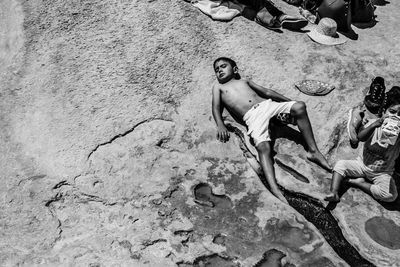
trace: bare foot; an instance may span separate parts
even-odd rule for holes
[[[327,194],[324,198],[325,201],[334,202],[339,202],[340,200],[340,198],[338,194],[336,193],[329,193],[331,194]]]
[[[280,190],[276,190],[272,191],[271,189],[271,193],[280,200],[284,203],[286,204],[290,204],[288,202]]]
[[[307,153],[307,159],[317,164],[329,172],[332,172],[332,168],[320,151],[318,151],[311,153],[312,152]]]

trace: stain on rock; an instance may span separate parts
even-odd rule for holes
[[[396,224],[393,220],[383,217],[374,217],[365,222],[365,229],[368,235],[376,242],[383,246],[393,250],[400,249],[400,226]]]
[[[301,251],[301,247],[310,243],[314,238],[314,233],[308,228],[304,225],[303,229],[295,227],[289,224],[286,220],[281,220],[276,218],[272,218],[267,221],[265,228],[267,238],[274,242],[282,245],[289,248],[294,251],[299,252]]]
[[[195,202],[201,205],[205,206],[214,207],[218,209],[231,209],[232,207],[232,203],[230,199],[226,196],[222,195],[217,195],[212,192],[212,190],[211,186],[205,183],[201,183],[194,187]]]
[[[320,267],[335,267],[336,265],[331,262],[332,261],[325,257],[322,257],[322,258],[312,261],[309,262],[308,261],[307,266]],[[358,265],[361,266],[363,265]]]
[[[226,235],[222,234],[217,234],[213,239],[213,243],[221,245],[224,245],[225,243]]]
[[[227,158],[223,159],[216,158],[212,157],[204,157],[203,159],[207,161],[212,164],[207,168],[208,172],[208,176],[211,180],[215,182],[219,182],[224,184],[224,188],[233,194],[241,193],[245,189],[245,185],[241,182],[241,178],[246,169],[243,165],[245,161],[232,160]],[[233,168],[231,169],[226,168],[226,166],[233,166]]]
[[[287,255],[282,252],[276,249],[270,249],[263,254],[263,258],[253,266],[256,267],[282,267],[281,259],[285,257]],[[287,266],[287,264],[284,265]]]
[[[227,257],[223,257],[217,254],[212,254],[214,255],[207,256],[203,256],[196,259],[194,263],[194,266],[199,267],[208,266],[231,267],[236,266],[240,266],[239,263],[234,263],[232,258]]]
[[[214,266],[223,267],[235,267],[235,266],[239,267],[240,265],[239,263],[235,263],[233,258],[228,257],[224,257],[220,255],[216,254],[211,254],[213,255],[202,256],[198,257],[193,263],[194,264],[188,263],[183,263],[185,262],[178,263],[178,267],[194,267],[192,266],[199,267],[204,267],[208,266],[210,267]]]

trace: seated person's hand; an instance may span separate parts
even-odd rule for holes
[[[225,143],[225,142],[229,140],[230,136],[230,134],[225,126],[219,126],[217,130],[217,139],[220,141]]]
[[[380,127],[383,123],[384,121],[388,116],[389,115],[385,114],[383,116],[375,121],[374,124],[376,127]]]

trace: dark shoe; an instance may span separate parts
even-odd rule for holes
[[[302,18],[293,17],[288,15],[281,15],[279,19],[283,29],[284,28],[291,30],[299,30],[306,26],[308,23],[308,21]]]
[[[372,113],[376,115],[380,115],[382,112],[384,108],[386,101],[386,96],[385,89],[386,91],[385,83],[383,78],[378,76],[373,79],[368,92],[364,99],[364,103],[367,109]]]
[[[266,8],[262,8],[257,14],[256,19],[255,17],[255,22],[268,29],[275,30],[279,29],[281,28],[281,24],[278,19],[270,14]]]
[[[385,88],[385,82],[383,77],[378,76],[376,77],[372,80],[372,82],[370,88],[371,89],[374,85],[378,85],[384,88],[385,90],[386,86]]]

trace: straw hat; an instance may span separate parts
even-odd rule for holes
[[[318,25],[311,29],[311,31],[307,33],[310,38],[316,42],[326,45],[335,45],[342,44],[346,42],[346,39],[342,36],[337,33],[337,24],[333,19],[326,17],[324,17],[319,21]]]

